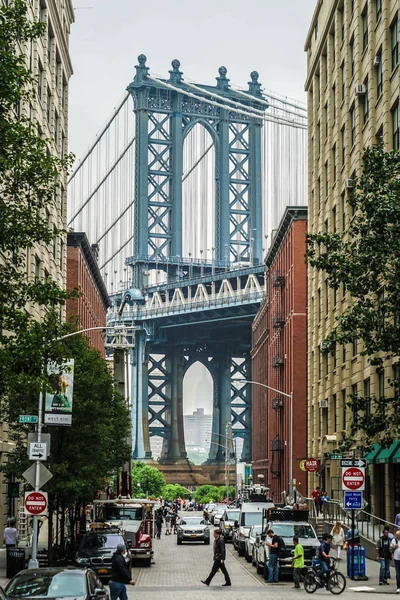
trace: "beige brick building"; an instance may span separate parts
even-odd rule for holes
[[[73,72],[69,52],[69,38],[71,25],[74,21],[74,12],[71,0],[27,0],[29,18],[46,22],[46,32],[40,40],[32,43],[30,47],[21,49],[26,55],[26,64],[37,80],[36,97],[29,106],[23,106],[19,109],[25,112],[37,129],[38,134],[52,141],[49,145],[50,152],[62,157],[68,152],[68,83]],[[27,250],[26,275],[28,279],[40,278],[44,280],[49,277],[56,281],[60,287],[66,288],[66,237],[55,240],[50,246],[42,245]],[[65,229],[67,216],[66,177],[61,183],[59,192],[52,205],[48,207],[47,216],[50,226]],[[7,499],[8,484],[4,481],[0,485],[1,503],[4,508],[1,512],[0,523],[0,534],[2,540],[2,530],[6,516],[5,504],[9,515],[18,512],[18,501]],[[8,439],[8,424],[0,424],[0,462],[7,462],[9,452],[12,448],[12,443]],[[40,315],[33,307],[26,307],[39,319]],[[7,260],[7,257],[0,257],[0,260]]]
[[[400,0],[318,0],[305,45],[308,63],[306,86],[309,115],[309,228],[310,232],[343,231],[352,215],[348,200],[352,177],[359,171],[362,150],[382,137],[387,148],[399,148],[400,118],[399,98],[400,84],[398,15]],[[342,290],[334,291],[328,287],[324,274],[309,269],[308,298],[309,319],[308,330],[308,456],[320,458],[322,465],[319,477],[311,477],[310,486],[320,485],[336,498],[341,498],[341,487],[339,461],[333,458],[337,444],[345,433],[351,418],[344,402],[348,395],[357,391],[362,395],[383,394],[388,377],[392,376],[392,366],[387,363],[384,376],[379,377],[360,354],[360,342],[337,348],[335,357],[324,354],[320,344],[347,303]],[[393,522],[395,512],[400,512],[400,441],[385,452],[378,445],[370,455],[366,496],[369,502],[368,511]]]

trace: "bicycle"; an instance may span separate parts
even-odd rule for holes
[[[343,574],[337,571],[337,566],[341,559],[336,558],[332,558],[332,566],[328,572],[320,577],[318,576],[319,572],[315,569],[320,565],[320,560],[314,560],[312,565],[307,572],[304,579],[304,588],[307,593],[314,593],[319,588],[325,588],[335,595],[341,594],[346,589],[346,580]]]

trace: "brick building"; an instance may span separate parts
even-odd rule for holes
[[[67,289],[72,290],[78,287],[81,292],[81,296],[67,301],[67,320],[73,320],[78,322],[79,326],[84,329],[106,325],[106,312],[110,303],[109,298],[97,261],[97,248],[90,245],[85,233],[69,232],[67,239]],[[105,356],[104,342],[101,331],[91,331],[87,334],[92,344]]]
[[[307,324],[306,311],[307,289],[307,268],[305,262],[305,236],[307,228],[307,207],[288,207],[276,232],[266,258],[266,299],[254,321],[252,329],[252,374],[253,380],[270,386],[285,393],[293,392],[293,474],[299,492],[306,496],[307,476],[300,468],[299,461],[307,456]],[[252,453],[253,481],[266,482],[275,501],[280,501],[282,491],[289,491],[289,471],[290,449],[289,439],[290,403],[289,399],[255,384],[253,388],[252,433]]]

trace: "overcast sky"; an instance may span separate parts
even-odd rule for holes
[[[184,76],[201,83],[214,83],[220,66],[225,65],[232,83],[246,87],[251,70],[259,70],[260,80],[265,88],[305,102],[304,88],[306,57],[303,48],[316,0],[203,0],[196,2],[177,0],[149,0],[145,1],[125,0],[74,0],[76,21],[71,30],[70,46],[74,72],[70,85],[69,148],[79,158],[89,145],[110,114],[133,77],[138,54],[143,53],[148,57],[148,65],[155,74],[167,77],[172,59],[179,58]]]

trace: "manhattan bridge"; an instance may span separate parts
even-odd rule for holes
[[[113,303],[107,319],[110,326],[123,323],[134,330],[128,349],[129,361],[119,358],[115,367],[120,379],[128,379],[132,422],[132,459],[151,460],[151,438],[162,439],[161,463],[187,466],[183,420],[183,379],[190,366],[199,361],[208,369],[213,381],[213,415],[208,465],[223,464],[226,446],[232,447],[232,436],[241,442],[241,460],[251,460],[251,386],[245,382],[251,379],[251,324],[266,295],[263,258],[272,229],[276,227],[286,205],[306,204],[306,110],[299,103],[263,90],[257,71],[252,71],[247,89],[232,85],[225,67],[219,68],[215,86],[195,83],[183,76],[179,60],[173,60],[167,79],[153,74],[144,55],[139,56],[135,75],[124,96],[86,154],[80,160],[69,180],[69,228],[86,232],[91,243],[98,245],[99,266]]]

